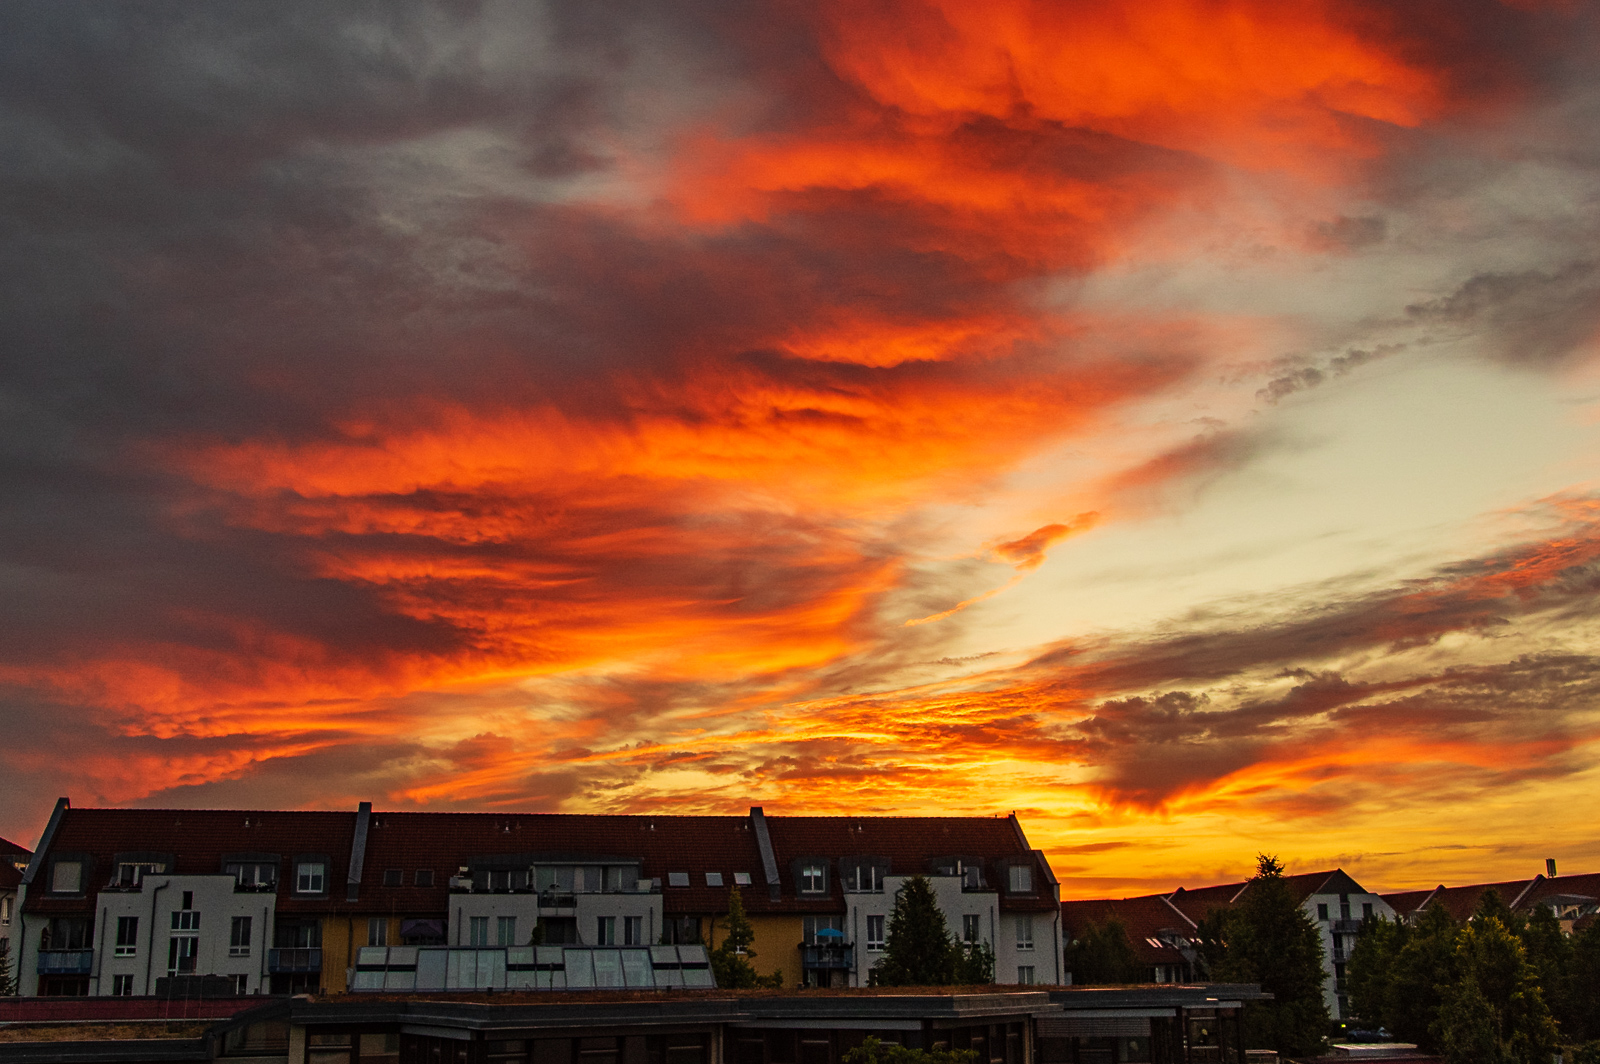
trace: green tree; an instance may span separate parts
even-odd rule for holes
[[[1080,935],[1073,939],[1066,952],[1066,966],[1071,973],[1073,985],[1115,985],[1138,982],[1142,973],[1140,965],[1122,922],[1113,916],[1103,924],[1089,923]]]
[[[1555,915],[1547,906],[1537,905],[1524,921],[1518,935],[1546,1002],[1561,1031],[1574,1038],[1583,1024],[1577,1013],[1577,998],[1583,995],[1587,988],[1573,983],[1574,945],[1563,932]]]
[[[1521,942],[1496,916],[1484,915],[1460,930],[1457,936],[1456,957],[1457,978],[1445,987],[1434,1035],[1450,1064],[1543,1064],[1551,1058],[1558,1044],[1557,1031]]]
[[[871,986],[951,985],[956,982],[960,950],[950,933],[931,886],[925,877],[917,875],[907,880],[896,893],[895,902],[888,924],[884,955],[870,973]]]
[[[843,1064],[975,1064],[978,1054],[972,1050],[935,1049],[931,1050],[914,1049],[895,1044],[884,1044],[877,1036],[869,1036],[861,1045],[845,1053],[841,1059]]]
[[[1351,1011],[1368,1024],[1384,1024],[1384,1011],[1388,985],[1401,951],[1406,944],[1409,928],[1402,922],[1389,920],[1378,914],[1366,916],[1346,968]]]
[[[1318,928],[1283,883],[1283,866],[1275,857],[1258,854],[1257,871],[1238,906],[1225,913],[1215,938],[1222,949],[1213,974],[1223,981],[1257,983],[1274,997],[1270,1002],[1248,1002],[1243,1016],[1246,1044],[1253,1048],[1272,1048],[1283,1054],[1306,1054],[1319,1050],[1330,1022],[1322,991],[1326,975],[1323,966],[1323,946]]]
[[[1524,925],[1523,919],[1514,913],[1496,888],[1490,887],[1485,890],[1469,920],[1474,923],[1491,918],[1498,919],[1503,927],[1513,934],[1520,934]]]
[[[987,942],[977,941],[958,946],[958,958],[956,964],[956,983],[960,985],[986,985],[994,983],[995,956],[992,947]]]
[[[739,889],[735,887],[730,890],[728,914],[724,922],[724,933],[721,943],[707,954],[718,986],[722,988],[745,989],[763,986],[782,986],[782,971],[770,977],[761,977],[750,961],[757,955],[752,946],[755,934],[746,914]]]
[[[17,991],[15,981],[12,977],[9,950],[9,938],[0,940],[0,997],[15,995]]]
[[[1392,967],[1384,990],[1383,1023],[1398,1040],[1416,1043],[1426,1051],[1435,1051],[1439,1048],[1431,1030],[1442,1006],[1442,989],[1457,980],[1456,944],[1457,926],[1442,906],[1433,905],[1425,909],[1418,923],[1407,932],[1406,941]]]
[[[1570,998],[1570,1025],[1564,1029],[1564,1034],[1573,1044],[1600,1040],[1600,993],[1595,989],[1600,987],[1600,920],[1594,920],[1571,937],[1568,979],[1573,992]]]

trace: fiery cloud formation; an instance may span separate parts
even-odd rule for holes
[[[1595,12],[1586,5],[1179,0],[1054,4],[879,0],[806,6],[397,4],[357,17],[309,3],[264,14],[163,5],[116,10],[64,4],[0,12],[6,351],[0,394],[0,714],[7,836],[29,837],[57,792],[81,802],[721,810],[1020,811],[1079,895],[1227,874],[1257,848],[1349,866],[1385,887],[1508,871],[1544,854],[1536,823],[1592,854],[1594,831],[1563,811],[1595,784],[1596,324]]]

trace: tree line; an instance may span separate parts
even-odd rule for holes
[[[1374,916],[1366,918],[1346,969],[1352,1010],[1369,1023],[1379,1023],[1399,1040],[1442,1055],[1453,1064],[1545,1064],[1564,1046],[1569,1064],[1600,1064],[1600,923],[1593,922],[1569,937],[1549,908],[1537,905],[1527,916],[1513,912],[1496,890],[1488,889],[1468,921],[1458,925],[1439,904],[1427,907],[1414,925]]]

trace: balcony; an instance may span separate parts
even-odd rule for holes
[[[1348,953],[1345,949],[1336,947],[1332,951],[1332,958],[1334,962],[1345,962],[1348,958]]]
[[[268,971],[273,974],[302,973],[313,973],[322,971],[322,948],[274,948],[268,950]]]
[[[1329,921],[1329,930],[1334,933],[1357,933],[1361,930],[1362,920],[1344,918]]]
[[[234,894],[245,893],[260,893],[264,894],[277,892],[277,886],[276,882],[256,883],[240,882],[236,881],[233,887]]]
[[[574,909],[576,905],[576,895],[571,892],[562,892],[546,891],[540,893],[538,902],[540,909]]]
[[[81,950],[43,950],[38,955],[37,973],[43,975],[88,975],[92,972],[93,949]]]
[[[844,943],[825,945],[810,945],[802,943],[800,947],[802,959],[801,964],[803,969],[831,969],[850,970],[853,966],[853,943]]]

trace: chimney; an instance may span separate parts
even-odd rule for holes
[[[1545,863],[1546,871],[1546,878],[1553,879],[1557,877],[1557,865],[1555,859],[1547,859]]]

